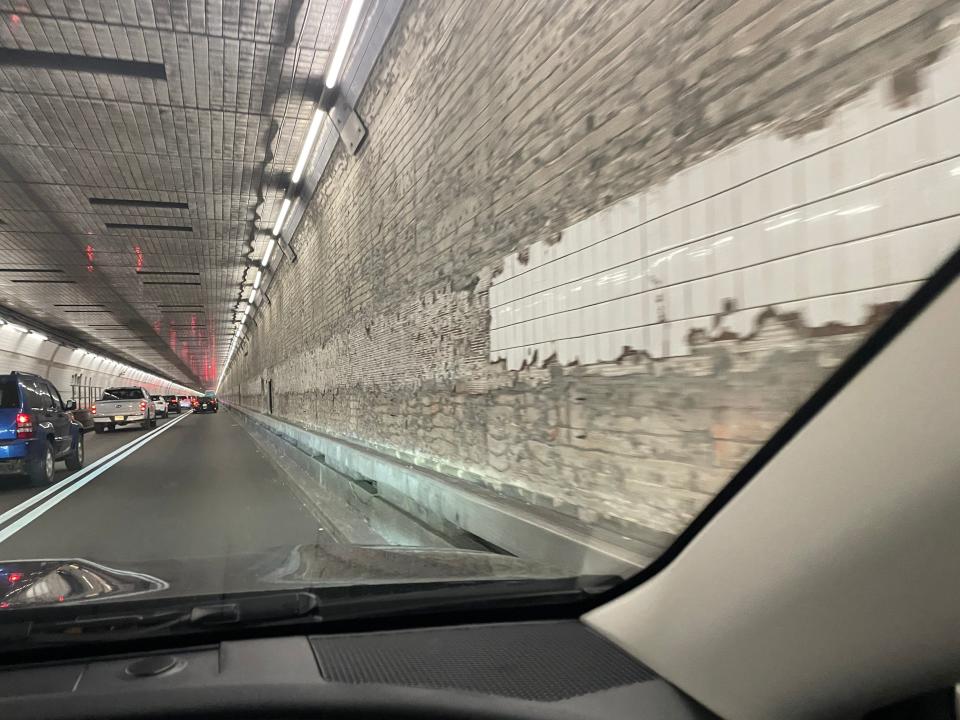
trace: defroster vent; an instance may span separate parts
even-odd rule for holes
[[[359,684],[375,683],[440,689],[448,688],[536,701],[555,701],[656,678],[653,672],[583,625],[573,621],[474,626],[351,635],[313,637],[311,641],[323,676],[328,681]]]

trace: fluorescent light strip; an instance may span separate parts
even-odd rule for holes
[[[275,247],[276,243],[275,239],[271,238],[268,244],[264,255],[261,261],[261,267],[265,269],[268,265],[270,258]]]
[[[251,292],[249,298],[248,297],[248,302],[252,304],[257,296],[258,291],[255,287]]]
[[[318,108],[314,114],[302,149],[291,178],[292,183],[296,183],[300,181],[318,135],[323,119],[323,114]]]
[[[333,88],[337,83],[352,37],[357,25],[363,6],[363,0],[352,0],[350,7],[325,79],[326,88]]]
[[[253,289],[259,289],[262,280],[263,273],[262,269],[258,269],[253,284]]]
[[[288,198],[284,198],[280,211],[272,231],[274,235],[279,235],[282,229],[285,220],[291,206],[291,200]]]

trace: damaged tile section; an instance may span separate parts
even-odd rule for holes
[[[960,68],[955,40],[958,2],[903,0],[852,4],[837,0],[702,2],[427,2],[407,4],[357,106],[370,131],[366,146],[356,157],[337,150],[294,240],[299,262],[281,264],[246,351],[233,361],[221,391],[232,400],[259,412],[272,414],[472,482],[481,488],[662,548],[793,411],[960,240]]]
[[[906,92],[899,74],[892,77],[897,102],[891,102],[882,83],[833,114],[824,128],[789,138],[763,132],[697,163],[666,180],[563,229],[559,242],[539,241],[506,258],[489,291],[491,316],[490,359],[516,369],[554,359],[562,364],[613,361],[626,351],[642,352],[654,358],[688,355],[694,333],[714,337],[745,337],[768,308],[798,315],[808,328],[863,326],[874,307],[897,302],[909,295],[960,243],[960,86],[960,53],[954,46],[924,70],[911,70],[913,92]],[[915,84],[925,72],[923,91]]]

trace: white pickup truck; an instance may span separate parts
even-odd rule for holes
[[[116,387],[104,390],[100,399],[91,408],[93,415],[95,432],[101,433],[108,429],[113,430],[119,426],[131,424],[138,424],[144,429],[155,427],[157,415],[155,405],[148,392],[143,387]]]

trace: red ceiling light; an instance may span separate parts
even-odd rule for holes
[[[144,261],[143,254],[142,250],[140,246],[135,246],[134,251],[136,255],[136,267],[138,273],[143,269]]]
[[[85,250],[87,261],[87,268],[88,272],[93,272],[94,254],[94,249],[91,244],[87,244]]]

